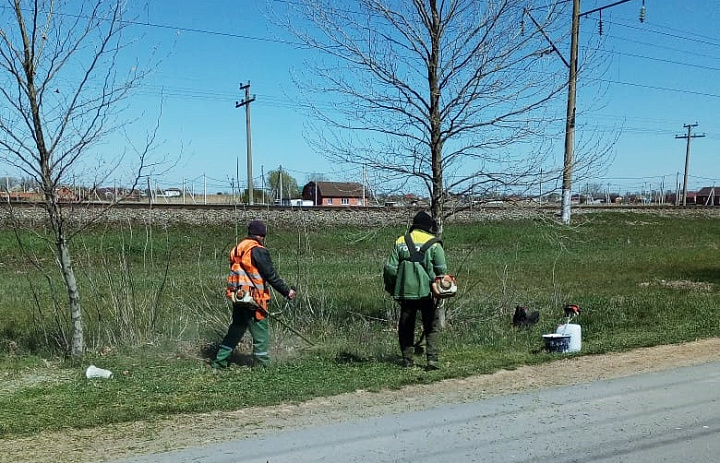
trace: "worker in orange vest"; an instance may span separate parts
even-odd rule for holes
[[[226,295],[232,302],[232,321],[211,366],[216,369],[229,367],[229,358],[248,328],[253,340],[253,365],[266,366],[270,363],[269,346],[269,330],[267,306],[270,299],[270,286],[289,300],[294,299],[296,292],[279,277],[275,269],[268,250],[264,245],[267,229],[265,223],[259,220],[252,220],[248,227],[248,236],[235,246],[230,253],[230,273],[227,280]]]

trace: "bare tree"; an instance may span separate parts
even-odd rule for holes
[[[89,158],[98,153],[92,150],[108,135],[126,126],[120,118],[122,103],[146,73],[135,63],[123,62],[129,70],[126,75],[121,72],[121,56],[129,44],[123,34],[128,24],[123,21],[124,1],[109,1],[80,2],[45,0],[7,0],[7,5],[0,10],[0,96],[3,101],[0,117],[0,159],[36,181],[40,188],[53,238],[53,247],[67,292],[71,323],[71,339],[66,347],[73,356],[83,355],[85,347],[81,301],[69,244],[77,230],[68,219],[68,210],[59,193],[59,187],[85,169],[90,169]],[[145,161],[152,145],[152,134],[144,145],[133,149],[140,156],[131,176],[136,184],[147,165]],[[105,153],[108,166],[103,170],[106,175],[123,164],[123,153]]]
[[[313,100],[315,113],[324,126],[333,129],[317,138],[333,159],[365,166],[385,172],[388,181],[403,182],[422,181],[430,196],[432,213],[442,230],[442,219],[450,213],[448,192],[463,194],[528,182],[529,177],[537,177],[552,147],[552,137],[542,138],[553,122],[565,120],[560,110],[548,108],[548,103],[564,89],[567,71],[556,57],[548,58],[550,44],[543,34],[560,38],[566,34],[559,32],[558,13],[552,1],[547,3],[540,14],[539,27],[524,27],[526,9],[534,3],[527,0],[415,0],[411,1],[369,0],[348,3],[325,0],[301,0],[289,2],[284,24],[304,45],[322,53],[323,61],[309,61],[299,80]]]
[[[317,172],[313,172],[306,175],[306,183],[315,182],[321,182],[328,181],[327,175],[323,173]]]

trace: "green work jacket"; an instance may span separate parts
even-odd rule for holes
[[[422,262],[413,262],[403,235],[396,240],[392,250],[384,266],[383,277],[386,291],[396,299],[419,299],[430,297],[431,293],[430,283],[437,277],[447,273],[446,257],[441,243],[437,242],[428,248],[423,257]],[[435,236],[422,230],[415,229],[410,232],[417,251],[428,241]]]

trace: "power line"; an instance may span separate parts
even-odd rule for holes
[[[720,47],[720,39],[696,34],[692,32],[673,29],[667,26],[660,26],[665,29],[674,31],[678,33],[667,32],[662,30],[653,30],[651,26],[645,26],[641,28],[635,25],[619,22],[613,22],[613,24],[622,27],[639,31],[652,33],[676,39],[693,42],[705,45]],[[687,34],[698,38],[695,38],[680,34]]]
[[[681,93],[686,94],[716,98],[720,98],[720,94],[709,93],[690,90],[673,88],[669,87],[655,86],[630,82],[612,80],[597,78],[587,78],[586,80],[603,82],[613,84],[623,85],[642,88],[656,90]]]
[[[665,45],[633,39],[617,35],[606,34],[606,37],[620,41],[627,42],[633,44],[646,46],[679,53],[686,55],[691,55],[703,58],[703,59],[720,60],[720,56],[715,56],[691,50],[672,47]],[[611,53],[617,53],[613,50],[607,50],[598,48],[595,50]]]
[[[676,61],[664,58],[660,58],[643,55],[632,53],[616,51],[598,50],[601,51],[605,51],[613,54],[649,60],[661,62],[669,64],[680,65],[687,67],[692,67],[707,70],[720,71],[720,67],[716,67],[696,64]]]
[[[239,39],[281,44],[294,46],[300,48],[308,48],[304,43],[286,40],[263,37],[251,36],[247,35],[207,29],[194,28],[168,24],[163,24],[152,22],[121,19],[119,23],[130,25],[155,28],[175,31],[201,34]],[[91,19],[86,15],[78,15],[66,13],[61,13],[55,12],[54,15],[82,19]],[[8,6],[0,6],[0,9],[7,10],[11,8]]]

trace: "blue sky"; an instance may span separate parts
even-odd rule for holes
[[[143,46],[153,45],[161,61],[156,72],[147,80],[133,103],[135,109],[146,108],[149,116],[158,112],[158,94],[164,94],[158,152],[181,157],[177,165],[154,180],[161,186],[177,186],[185,182],[187,188],[201,189],[205,180],[209,192],[227,190],[237,176],[244,185],[246,181],[245,157],[246,153],[245,109],[234,105],[245,96],[238,86],[250,82],[252,152],[255,183],[258,187],[261,173],[282,167],[302,185],[314,173],[322,173],[330,180],[361,181],[361,173],[347,166],[333,165],[309,147],[303,136],[305,116],[295,99],[297,91],[291,80],[291,72],[310,53],[278,38],[288,36],[271,25],[262,13],[262,1],[235,2],[178,0],[149,2],[132,12],[140,24],[134,25],[131,32],[144,35]],[[683,180],[686,141],[675,136],[688,134],[685,125],[697,123],[692,132],[705,137],[692,138],[688,185],[691,190],[720,182],[720,90],[716,83],[720,77],[720,3],[710,0],[677,1],[645,0],[646,18],[643,24],[638,19],[642,0],[636,0],[603,11],[602,56],[607,59],[603,75],[581,75],[577,101],[578,129],[611,130],[618,135],[611,165],[590,180],[621,193],[646,189],[674,189],[677,179]],[[592,14],[581,20],[582,43],[598,33],[598,14]],[[582,12],[615,2],[582,0]],[[569,44],[558,43],[562,53],[569,57]],[[555,143],[562,159],[562,139]],[[599,99],[594,85],[604,86]]]

